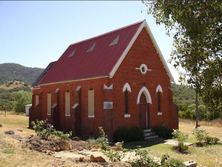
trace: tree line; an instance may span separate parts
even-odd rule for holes
[[[222,1],[216,0],[155,0],[141,0],[147,8],[147,13],[153,16],[156,21],[156,24],[164,24],[166,32],[169,36],[173,36],[173,47],[170,61],[177,70],[183,69],[180,78],[180,82],[193,88],[195,92],[195,107],[196,127],[198,127],[199,114],[199,100],[203,101],[209,112],[213,113],[214,118],[222,115]]]
[[[173,93],[173,100],[178,106],[179,110],[178,114],[180,118],[189,119],[191,119],[195,120],[196,118],[196,113],[195,94],[195,89],[191,87],[182,85],[175,84],[171,84],[171,89]],[[204,120],[208,121],[220,118],[222,119],[222,113],[217,110],[216,109],[213,113],[211,110],[208,109],[207,103],[206,105],[199,97],[198,112],[199,110],[199,120]]]
[[[6,112],[9,111],[14,111],[18,114],[23,113],[25,113],[25,105],[33,103],[32,102],[32,93],[29,87],[27,86],[28,87],[17,88],[9,89],[11,90],[0,89],[0,111],[4,111],[6,116]]]

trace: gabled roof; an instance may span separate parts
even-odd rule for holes
[[[44,70],[41,74],[35,81],[32,85],[33,86],[38,86],[41,81],[45,75],[46,75],[49,70],[54,64],[56,61],[52,62],[44,69]]]
[[[160,57],[169,76],[172,82],[174,82],[174,80],[163,57],[149,28],[145,20],[133,24],[110,32],[99,36],[76,43],[70,45],[58,60],[51,67],[38,83],[39,85],[44,84],[60,82],[83,79],[91,78],[104,77],[113,77],[118,68],[130,49],[143,28],[145,28],[150,36],[156,48],[157,52],[159,52]]]

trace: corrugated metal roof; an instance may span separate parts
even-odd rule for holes
[[[157,50],[169,76],[172,82],[174,82],[174,80],[165,61],[147,24],[145,20],[144,20],[122,28],[118,29],[96,37],[92,38],[76,43],[70,45],[58,60],[53,65],[41,79],[41,81],[37,84],[45,84],[59,82],[74,80],[99,77],[106,76],[113,76],[123,60],[141,31],[145,27],[153,42]]]
[[[46,75],[50,68],[54,65],[56,61],[50,63],[49,64],[44,70],[41,74],[35,81],[32,85],[34,88],[34,86],[38,86],[41,81],[45,75]]]
[[[70,45],[67,49],[59,59],[48,72],[41,81],[40,84],[52,83],[57,82],[72,80],[79,79],[96,77],[105,76],[109,76],[112,70],[126,48],[134,36],[140,26],[144,22],[143,21],[136,23],[126,27],[121,28],[111,32],[80,42]],[[109,45],[119,36],[117,44],[110,46]],[[75,54],[73,56],[69,56],[74,52],[75,50]]]

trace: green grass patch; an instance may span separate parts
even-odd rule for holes
[[[153,152],[157,151],[157,152],[168,153],[173,151],[172,149],[172,145],[161,143],[157,143],[153,141],[149,141],[150,140],[146,141],[140,141],[134,142],[124,143],[123,148],[128,149],[134,150],[135,149],[139,148],[143,149],[147,149]]]
[[[14,154],[15,153],[14,150],[10,149],[6,149],[2,152],[8,154]]]
[[[188,139],[184,142],[187,143],[197,143],[198,142],[196,138],[194,137],[188,137]],[[169,139],[171,140],[178,141],[176,139],[172,138],[173,139]]]
[[[155,145],[156,143],[152,141],[147,141],[143,140],[145,141],[141,141],[131,142],[125,143],[123,144],[123,148],[128,149],[137,149],[138,147],[143,148],[145,148]]]

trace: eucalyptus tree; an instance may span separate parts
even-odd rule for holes
[[[222,62],[222,1],[213,0],[158,0],[156,1],[148,0],[146,1],[142,1],[147,7],[148,14],[152,14],[156,21],[156,24],[164,24],[168,35],[173,35],[173,48],[170,61],[177,69],[183,68],[186,73],[180,76],[180,81],[185,81],[196,90],[196,127],[198,124],[198,104],[197,97],[200,95],[205,103],[210,107],[209,110],[214,111],[216,110],[222,113]]]

